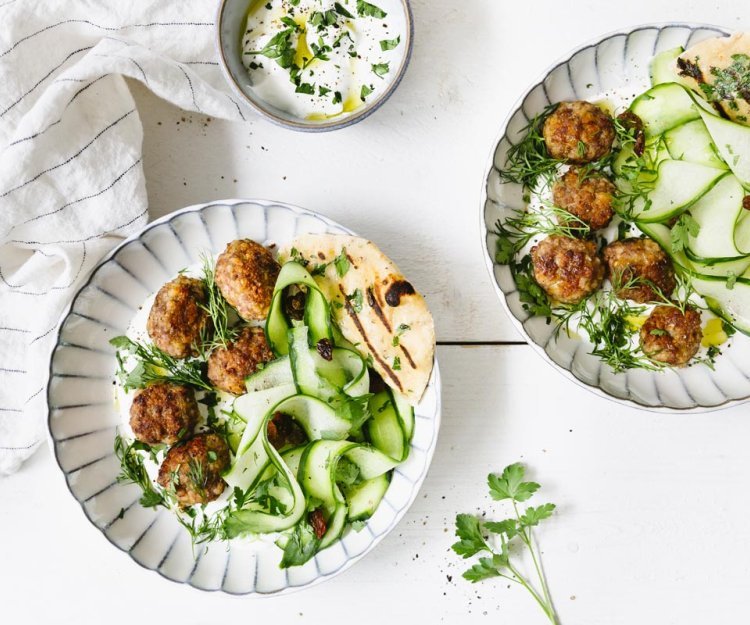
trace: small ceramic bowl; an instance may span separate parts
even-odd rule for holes
[[[268,103],[263,100],[254,92],[249,74],[242,62],[241,38],[247,16],[248,8],[251,0],[221,0],[216,19],[216,40],[219,56],[219,61],[226,79],[233,90],[241,99],[263,117],[276,124],[289,129],[304,132],[322,132],[336,130],[350,126],[368,117],[383,105],[398,87],[406,71],[411,55],[413,40],[413,20],[409,0],[401,0],[403,12],[397,17],[404,22],[402,42],[404,52],[399,65],[395,70],[394,78],[385,90],[354,112],[331,120],[312,120],[298,117]]]

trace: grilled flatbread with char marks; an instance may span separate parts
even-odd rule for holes
[[[678,57],[676,70],[685,84],[708,99],[722,115],[737,122],[750,125],[750,33],[736,33],[729,37],[719,37],[707,39],[693,46]]]
[[[435,347],[434,322],[424,299],[405,278],[392,261],[388,258],[371,242],[355,236],[326,234],[301,236],[279,252],[281,262],[296,259],[306,262],[323,292],[332,304],[332,314],[344,337],[353,344],[362,355],[371,358],[372,366],[389,386],[399,392],[414,406],[419,402],[428,383],[432,369]]]

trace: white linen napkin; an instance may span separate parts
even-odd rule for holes
[[[228,91],[217,63],[214,47],[215,2],[207,0],[182,0],[178,2],[69,0],[0,0],[0,145],[0,355],[0,475],[15,471],[45,438],[47,361],[61,310],[99,259],[120,240],[147,222],[147,201],[142,164],[142,124],[123,75],[142,81],[154,93],[180,107],[216,117],[242,121],[250,113]]]

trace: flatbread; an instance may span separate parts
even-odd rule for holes
[[[365,357],[370,357],[374,368],[388,385],[402,394],[410,404],[415,405],[419,402],[428,383],[433,365],[435,346],[434,322],[424,299],[406,279],[393,262],[368,240],[348,235],[311,235],[301,236],[279,252],[280,260],[303,259],[323,292],[332,304],[332,315],[343,335]]]
[[[750,125],[750,84],[746,81],[750,80],[750,66],[750,33],[737,33],[729,37],[718,37],[705,40],[693,46],[678,57],[676,70],[687,86],[703,95],[707,84],[709,93],[719,80],[725,86],[735,85],[739,87],[736,98],[715,101],[712,97],[712,102],[722,114],[735,121]],[[738,67],[745,67],[744,79],[734,80],[725,72],[733,63]],[[744,55],[748,59],[737,58],[737,55]]]

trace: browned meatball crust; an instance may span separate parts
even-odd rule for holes
[[[614,125],[610,116],[593,104],[583,101],[561,102],[545,120],[543,128],[543,135],[548,153],[554,158],[574,163],[587,163],[601,158],[611,151],[615,135]]]
[[[567,211],[594,230],[605,228],[610,222],[614,214],[613,207],[613,200],[616,189],[613,183],[604,176],[597,174],[583,175],[579,169],[572,167],[553,186],[552,191],[554,205]],[[577,222],[567,219],[574,227]]]
[[[215,270],[215,280],[223,296],[237,311],[244,320],[263,320],[267,316],[273,293],[273,289],[281,267],[268,249],[252,240],[243,239],[231,242],[217,260]]]
[[[241,330],[237,338],[225,348],[218,348],[213,350],[208,360],[208,378],[215,387],[233,394],[238,395],[246,393],[245,378],[256,371],[260,364],[268,362],[275,357],[269,347],[263,329],[258,327],[246,327]]]
[[[591,241],[570,238],[556,235],[552,235],[543,240],[531,249],[531,255],[535,279],[550,297],[558,302],[571,304],[578,303],[601,286],[604,276],[604,266],[598,254],[596,244]]]
[[[195,353],[194,347],[200,339],[201,333],[210,323],[209,315],[201,306],[206,304],[206,297],[202,281],[181,275],[167,283],[158,291],[148,317],[147,330],[149,336],[157,347],[175,358],[185,358]]]
[[[194,391],[188,387],[170,383],[157,383],[140,390],[135,394],[130,410],[130,425],[137,440],[150,445],[164,444],[172,445],[193,432],[198,420],[199,411]]]
[[[674,366],[679,366],[688,363],[698,351],[702,337],[700,313],[692,308],[686,308],[684,313],[679,309],[673,306],[660,305],[655,307],[641,328],[640,333],[640,340],[643,351],[652,360]]]
[[[170,449],[160,467],[157,480],[160,485],[175,496],[181,507],[207,503],[218,498],[224,490],[226,485],[220,474],[230,465],[229,449],[225,440],[215,433],[202,433],[181,444],[175,446]]]
[[[608,266],[610,278],[617,289],[616,293],[618,297],[643,303],[663,300],[662,296],[670,298],[675,288],[676,282],[672,262],[657,243],[647,238],[630,238],[611,243],[603,250],[604,258]],[[625,288],[629,282],[631,287]]]

